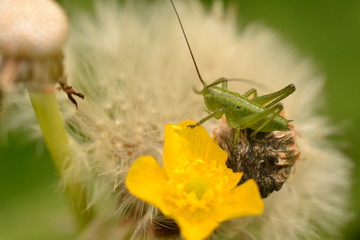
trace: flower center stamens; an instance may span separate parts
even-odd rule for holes
[[[185,192],[191,193],[191,192],[195,193],[195,194],[200,201],[202,197],[207,190],[208,188],[208,182],[202,178],[200,177],[196,177],[190,181],[187,185],[185,190],[187,191]]]

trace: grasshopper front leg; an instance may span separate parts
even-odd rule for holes
[[[243,96],[249,98],[252,94],[254,99],[255,98],[258,96],[257,91],[255,88],[252,88],[250,89],[243,94]]]
[[[220,78],[221,81],[223,81],[221,86],[222,86],[223,89],[227,90],[228,88],[228,80],[225,78]]]
[[[221,110],[216,111],[210,114],[196,123],[197,124],[192,125],[188,125],[188,127],[193,128],[200,125],[210,119],[214,117],[216,118],[220,118],[225,112],[222,108]]]

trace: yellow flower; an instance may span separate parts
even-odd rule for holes
[[[258,188],[254,180],[250,180],[238,186],[237,185],[243,173],[235,173],[226,166],[227,155],[208,134],[201,125],[192,129],[187,126],[196,122],[190,121],[185,121],[177,125],[168,124],[165,129],[164,154],[163,152],[164,168],[151,156],[143,156],[137,159],[131,167],[126,178],[126,186],[131,193],[141,199],[159,208],[164,215],[175,220],[180,227],[181,235],[188,240],[199,240],[207,237],[219,226],[220,222],[239,217],[261,214],[263,210],[263,202],[260,196]]]

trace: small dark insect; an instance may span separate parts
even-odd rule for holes
[[[69,86],[62,83],[58,83],[60,84],[60,90],[63,90],[67,95],[70,101],[74,104],[75,104],[76,108],[78,108],[77,102],[76,101],[73,97],[72,95],[78,96],[79,98],[83,99],[85,98],[84,94],[77,92],[71,87],[73,86]]]

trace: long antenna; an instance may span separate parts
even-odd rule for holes
[[[203,85],[206,85],[205,81],[203,80],[197,65],[195,59],[194,55],[191,48],[188,40],[182,23],[176,8],[172,0],[170,0],[171,3],[175,12],[181,28],[185,39],[189,50],[191,55],[192,60],[194,64],[197,74],[200,80]]]

